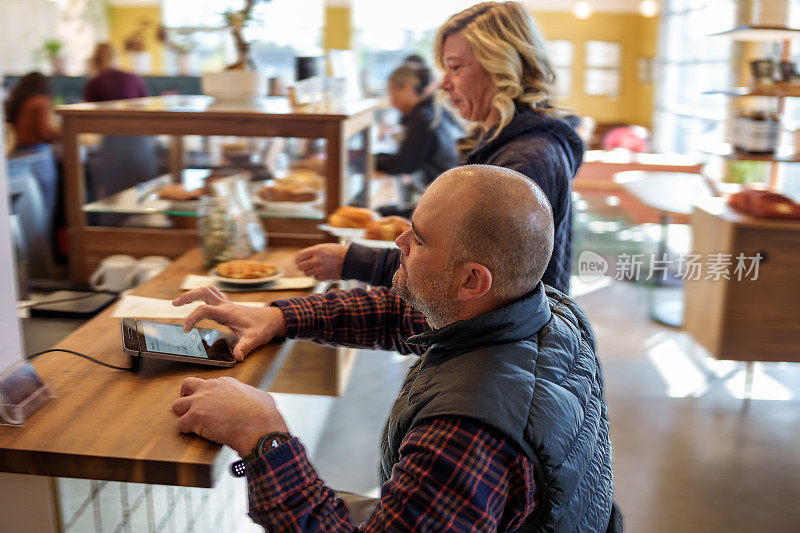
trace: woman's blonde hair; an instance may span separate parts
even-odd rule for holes
[[[499,110],[500,120],[492,139],[513,119],[516,102],[522,102],[539,111],[551,114],[557,114],[550,101],[555,81],[555,74],[543,44],[542,38],[536,23],[520,4],[510,1],[507,2],[482,2],[450,17],[439,30],[434,43],[434,54],[438,66],[444,70],[443,48],[446,37],[459,32],[466,40],[477,60],[490,75],[497,92],[490,103]]]

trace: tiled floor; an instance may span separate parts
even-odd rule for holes
[[[616,494],[626,518],[627,532],[797,532],[800,519],[800,364],[757,364],[751,401],[741,399],[744,389],[744,364],[712,360],[681,331],[660,326],[647,319],[646,289],[629,283],[613,282],[577,298],[596,330],[600,355],[604,368],[615,460]],[[332,486],[358,492],[374,492],[377,487],[377,439],[402,377],[407,360],[384,352],[361,352],[346,394],[335,401],[313,458],[323,477]]]

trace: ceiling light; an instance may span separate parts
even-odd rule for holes
[[[657,0],[640,0],[638,9],[641,15],[647,17],[653,17],[657,15],[659,11],[659,5]]]
[[[582,20],[588,18],[592,12],[592,8],[590,3],[586,0],[579,0],[574,3],[572,10],[574,16],[578,19]]]

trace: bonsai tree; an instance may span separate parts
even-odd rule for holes
[[[137,53],[145,51],[145,35],[147,28],[151,25],[150,21],[143,19],[138,21],[136,29],[124,39],[124,51],[131,53]]]
[[[242,9],[238,11],[229,10],[223,14],[227,25],[235,44],[237,55],[237,60],[226,68],[226,70],[238,70],[253,69],[254,67],[250,53],[250,43],[245,40],[243,31],[248,23],[252,18],[252,12],[255,6],[259,2],[267,3],[271,0],[246,0]]]

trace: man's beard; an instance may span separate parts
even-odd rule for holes
[[[430,325],[435,329],[440,328],[454,321],[457,311],[457,300],[448,293],[446,282],[452,280],[452,269],[445,273],[445,279],[436,279],[432,276],[422,280],[420,284],[430,289],[427,294],[421,294],[410,287],[408,271],[402,265],[395,273],[392,280],[394,291],[405,301],[423,314]]]

